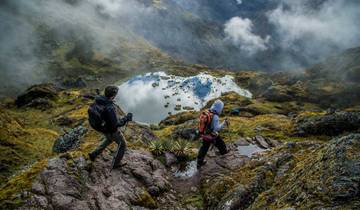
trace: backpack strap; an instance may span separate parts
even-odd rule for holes
[[[207,118],[206,123],[205,134],[206,132],[206,131],[211,129],[211,125],[214,113],[213,114],[210,110],[206,110],[205,112],[204,110],[204,114],[205,114]]]

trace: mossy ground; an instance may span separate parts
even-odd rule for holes
[[[2,169],[0,174],[1,182],[1,207],[7,203],[17,203],[21,199],[16,196],[19,192],[26,189],[31,186],[31,178],[45,166],[47,158],[57,155],[52,152],[52,147],[56,138],[66,130],[79,124],[89,127],[87,123],[87,109],[88,105],[91,101],[82,99],[80,91],[66,91],[60,93],[60,97],[54,102],[55,106],[45,111],[32,108],[16,108],[10,104],[1,106],[0,148],[1,154],[0,160]],[[85,155],[90,151],[95,148],[101,138],[100,134],[91,129],[83,138],[80,149],[69,153],[74,156]],[[76,121],[68,127],[59,126],[54,120],[60,116],[72,118]],[[22,169],[30,164],[30,168],[24,171]],[[18,174],[14,176],[11,175]]]
[[[183,207],[190,206],[200,209],[202,209],[204,206],[204,199],[202,194],[200,193],[190,193],[183,198],[181,203]]]
[[[46,164],[47,158],[54,156],[52,149],[53,141],[65,130],[80,124],[89,127],[87,123],[87,107],[92,101],[81,97],[85,90],[67,90],[60,93],[59,97],[53,102],[54,106],[46,111],[33,108],[17,108],[10,104],[1,105],[0,110],[0,150],[3,155],[0,159],[1,165],[0,180],[2,184],[0,192],[0,200],[1,206],[20,203],[22,199],[16,195],[31,186],[31,181]],[[251,99],[240,96],[232,92],[224,95],[219,98],[225,102],[224,114],[220,117],[222,121],[226,116],[230,121],[230,127],[221,134],[227,143],[233,142],[243,137],[252,137],[256,135],[260,135],[282,141],[303,141],[305,138],[292,136],[296,119],[304,117],[317,116],[325,114],[317,105],[309,103],[301,103],[293,101],[287,102],[271,102],[260,99]],[[172,133],[178,126],[182,126],[192,120],[196,120],[186,126],[195,127],[199,112],[192,111],[170,116],[152,130],[158,139],[163,141],[168,140],[177,141],[172,138]],[[97,146],[102,136],[97,132],[91,129],[83,138],[79,149],[68,152],[72,156],[86,155]],[[248,170],[244,167],[238,178],[224,176],[218,188],[211,189],[221,194],[229,190],[226,186],[249,181],[254,174],[251,174],[252,166],[248,166],[249,173],[244,173]],[[141,141],[138,125],[129,125],[126,134],[129,148],[136,148],[148,149],[148,144]],[[202,195],[206,195],[207,192],[202,192],[201,196],[193,194],[184,200],[184,204],[190,204],[196,206],[202,206],[204,202]],[[199,146],[199,141],[189,143],[186,149],[189,160],[196,158],[196,150]],[[59,126],[55,120],[61,116],[68,117],[76,121],[68,127]],[[188,66],[189,70],[183,71],[186,76],[198,73],[199,69],[206,69],[206,67],[196,66]],[[229,114],[236,108],[245,108],[251,114],[247,116]],[[169,72],[179,75],[182,65],[173,63]],[[311,136],[306,139],[319,140],[329,140],[327,136]],[[223,72],[212,71],[213,75],[222,76]],[[28,170],[20,171],[25,165],[32,165]],[[249,77],[256,76],[258,73],[249,73]],[[114,143],[109,149],[115,150],[116,146]],[[289,113],[293,113],[297,117],[291,117]],[[205,108],[211,105],[211,101]]]
[[[230,123],[230,127],[222,131],[222,136],[226,142],[233,142],[243,137],[252,137],[259,135],[283,141],[301,141],[305,138],[293,136],[296,120],[301,117],[320,116],[326,114],[317,105],[309,103],[285,102],[282,103],[265,101],[261,99],[250,99],[239,95],[233,92],[223,94],[220,98],[225,104],[223,113],[220,117],[220,120],[229,119]],[[191,111],[193,112],[185,112],[170,116],[161,122],[159,127],[155,128],[154,132],[160,139],[172,138],[173,131],[180,126],[197,128],[197,120],[201,111],[199,112]],[[241,110],[239,115],[232,115],[231,111],[238,108]],[[327,140],[329,139],[323,136],[313,136],[312,139]],[[208,102],[204,109],[210,108],[215,99]],[[289,116],[290,113],[298,117]],[[243,116],[243,113],[250,113],[248,114]],[[195,120],[190,123],[190,120]]]
[[[47,159],[46,159],[39,161],[34,164],[27,169],[13,176],[5,185],[1,187],[0,194],[0,208],[3,209],[11,209],[15,206],[21,205],[23,201],[25,195],[22,195],[23,191],[24,192],[32,186],[32,182],[43,169],[47,164]]]
[[[0,207],[16,204],[21,202],[22,198],[17,196],[22,191],[24,191],[30,187],[32,179],[46,164],[46,160],[57,155],[52,152],[53,143],[57,137],[69,129],[80,124],[90,129],[81,140],[80,148],[67,152],[71,157],[86,156],[90,151],[94,150],[103,138],[101,134],[90,128],[87,121],[87,113],[88,105],[93,101],[83,98],[81,95],[88,92],[84,90],[67,90],[59,93],[59,97],[54,101],[54,106],[46,110],[41,110],[33,108],[17,108],[11,103],[1,105],[0,110],[0,126],[0,150],[2,154],[0,158],[1,168],[0,176],[1,186],[0,192],[1,198],[0,203]],[[138,125],[133,124],[129,124],[125,136],[127,140],[127,147],[133,149],[146,148],[147,146],[141,139]],[[59,117],[73,118],[74,122],[67,126],[59,126],[55,120]],[[116,151],[116,144],[114,143],[109,146],[109,150]],[[30,169],[23,171],[22,168],[30,165]],[[11,175],[18,174],[14,176]]]

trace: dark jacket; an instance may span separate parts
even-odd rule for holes
[[[110,100],[104,96],[100,96],[96,97],[95,101],[97,104],[105,107],[103,112],[102,113],[102,118],[105,122],[105,123],[103,131],[105,133],[115,133],[117,130],[117,128],[122,126],[126,124],[127,120],[127,118],[126,117],[119,119],[117,118],[116,111],[116,105]]]

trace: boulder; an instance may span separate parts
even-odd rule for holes
[[[34,183],[29,197],[21,209],[35,209],[39,208],[46,209],[124,209],[152,209],[162,206],[165,210],[167,205],[174,206],[178,206],[177,202],[173,193],[168,191],[170,185],[165,167],[148,152],[139,150],[127,150],[124,157],[124,161],[128,163],[120,169],[110,171],[111,163],[111,156],[105,152],[94,162],[87,161],[83,156],[78,157],[64,156],[51,159],[45,168],[36,179]]]
[[[230,172],[221,172],[211,178],[211,182],[202,181],[202,187],[204,194],[205,208],[210,209],[265,209],[269,207],[276,209],[284,209],[288,207],[295,209],[324,209],[329,207],[336,209],[358,209],[360,205],[358,198],[360,191],[359,176],[360,178],[360,134],[350,134],[346,136],[335,138],[328,143],[321,144],[309,141],[299,142],[292,142],[278,147],[273,151],[261,154],[251,159],[240,168],[235,168]]]
[[[321,116],[313,116],[302,118],[297,120],[296,124],[296,129],[295,133],[300,136],[315,135],[327,135],[332,136],[340,134],[346,131],[357,131],[360,127],[360,112],[332,112],[332,114],[328,114]]]
[[[27,104],[26,103],[26,107],[37,108],[35,109],[46,110],[52,108],[54,106],[53,102],[48,99],[44,98],[37,98],[31,101]]]
[[[261,96],[262,97],[266,99],[266,100],[279,102],[283,102],[292,100],[293,98],[289,93],[288,88],[287,86],[277,85],[272,85],[274,86],[270,86]]]
[[[142,125],[138,123],[132,122],[131,122],[127,124],[126,128],[121,128],[122,131],[123,129],[123,133],[128,140],[135,141],[140,141],[146,144],[149,144],[150,142],[159,140],[158,138],[153,132],[150,128],[150,127],[146,125]]]
[[[190,140],[195,140],[199,138],[199,133],[197,128],[188,128],[178,127],[173,131],[172,136],[175,139],[180,138]]]
[[[44,84],[36,85],[32,86],[26,90],[24,94],[19,95],[15,101],[15,103],[18,107],[22,107],[29,104],[30,103],[34,100],[40,98],[53,99],[57,98],[58,94],[61,89],[54,85],[55,84],[48,83],[50,84]]]
[[[171,116],[169,116],[163,120],[159,123],[160,126],[177,125],[179,125],[188,121],[197,119],[199,117],[199,113],[194,111],[191,111],[187,112],[181,112],[174,115],[171,115],[171,113],[168,114]]]
[[[68,151],[72,149],[78,148],[80,145],[80,141],[82,136],[83,136],[87,133],[88,129],[82,126],[75,127],[77,128],[72,129],[55,140],[53,147],[53,151],[56,153],[63,153]]]
[[[271,148],[280,146],[282,143],[281,141],[269,138],[264,137],[259,135],[256,136],[251,138],[250,137],[246,138],[246,141],[251,144],[254,144],[258,146],[263,149],[269,149]]]
[[[258,135],[259,136],[256,136],[252,138],[253,142],[257,144],[260,148],[266,149],[270,148],[270,146],[267,142],[263,137]]]

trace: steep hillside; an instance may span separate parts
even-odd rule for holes
[[[0,60],[0,67],[3,74],[1,78],[1,97],[18,93],[33,84],[44,82],[54,82],[63,86],[80,86],[76,82],[77,77],[89,85],[105,85],[103,81],[114,82],[138,73],[162,69],[170,69],[175,66],[187,66],[175,61],[140,35],[135,33],[129,26],[116,24],[102,13],[100,8],[96,8],[96,4],[87,4],[83,1],[38,1],[36,5],[26,1],[5,1],[0,9],[3,20],[1,26],[9,36],[2,39],[2,48]],[[16,41],[7,38],[12,36],[17,37]],[[62,10],[55,10],[58,6]]]
[[[335,55],[326,59],[325,61],[310,68],[306,71],[308,78],[321,79],[330,79],[334,81],[339,81],[349,83],[360,83],[360,47],[354,48],[349,49],[338,55]]]
[[[244,69],[255,69],[270,71],[307,67],[330,55],[335,54],[347,48],[359,45],[357,33],[357,25],[352,24],[358,15],[358,1],[349,1],[337,3],[330,1],[306,1],[302,4],[258,0],[254,1],[243,1],[229,0],[224,2],[214,1],[163,0],[159,1],[144,0],[118,1],[73,0],[49,1],[38,0],[31,2],[22,0],[16,1],[5,0],[1,5],[0,14],[2,20],[0,27],[4,34],[1,38],[1,47],[0,67],[3,74],[1,82],[1,95],[8,95],[25,89],[29,85],[46,81],[56,81],[61,83],[69,76],[82,76],[90,83],[96,82],[104,77],[113,78],[108,74],[117,75],[116,78],[125,77],[136,72],[152,71],[156,69],[165,69],[177,62],[168,57],[188,63],[198,63],[217,68],[223,67],[235,70]],[[321,25],[311,25],[307,28],[300,25],[299,32],[281,20],[307,22],[306,16],[310,16],[316,20],[328,20]],[[347,11],[350,16],[343,16],[341,12],[337,21],[326,11]],[[320,31],[331,29],[333,24],[341,33],[331,33]],[[299,17],[291,16],[296,13]]]
[[[356,21],[360,18],[359,1],[307,0],[300,1],[264,0],[51,0],[5,0],[0,3],[0,173],[0,209],[132,209],[136,210],[153,209],[199,210],[204,209],[360,209],[360,47],[360,29]],[[116,112],[121,117],[127,112],[134,112],[134,119],[147,122],[130,122],[120,129],[126,140],[125,166],[114,170],[109,170],[117,144],[111,144],[94,162],[89,159],[88,153],[96,148],[102,136],[89,126],[87,109],[104,87],[111,84],[119,86]],[[226,104],[219,120],[229,119],[230,125],[220,132],[229,152],[222,156],[212,146],[206,157],[207,164],[198,170],[196,166],[196,159],[201,143],[198,132],[199,114],[219,98]]]
[[[199,172],[193,171],[193,162],[199,146],[196,131],[198,112],[185,112],[168,117],[158,125],[146,126],[131,122],[124,131],[129,149],[125,158],[130,164],[123,170],[107,171],[115,145],[108,150],[94,164],[88,161],[87,153],[96,147],[101,136],[89,127],[87,120],[87,108],[95,93],[82,89],[77,90],[71,89],[66,90],[56,89],[48,84],[32,87],[16,100],[17,106],[13,100],[2,104],[1,133],[1,152],[5,155],[0,159],[2,165],[0,199],[1,207],[7,209],[21,206],[25,209],[32,207],[39,208],[90,208],[94,205],[106,209],[122,206],[152,208],[167,209],[176,206],[180,209],[193,207],[198,209],[207,208],[222,208],[231,198],[231,205],[257,208],[264,205],[282,206],[287,205],[287,201],[278,204],[272,203],[269,199],[281,189],[277,187],[278,178],[283,183],[290,183],[283,187],[291,187],[291,175],[277,175],[282,171],[286,174],[290,173],[300,174],[302,158],[308,157],[307,152],[315,157],[324,153],[322,148],[332,148],[331,136],[359,132],[360,118],[358,110],[325,111],[316,104],[291,101],[273,102],[259,98],[250,99],[240,96],[233,92],[220,96],[225,103],[224,117],[230,118],[231,126],[222,134],[231,152],[225,157],[217,157],[213,150],[209,154],[209,165]],[[260,151],[267,148],[268,152],[261,156],[260,161],[242,154],[241,147],[250,145]],[[244,176],[248,177],[250,186],[243,192],[240,187]],[[323,201],[333,197],[326,190],[322,196]],[[301,196],[304,190],[294,189],[294,196]],[[239,201],[239,189],[247,199]],[[187,74],[196,74],[200,69],[193,69]],[[214,180],[214,186],[208,186],[208,179]],[[355,201],[346,205],[353,207],[358,205]],[[354,199],[355,194],[351,193],[346,199]],[[284,162],[278,155],[284,151]],[[329,158],[322,164],[333,164]],[[299,164],[299,167],[292,165],[284,171],[288,164]],[[270,166],[264,164],[274,160],[274,164]],[[358,136],[346,137],[356,141]],[[349,149],[350,153],[356,155],[356,150]],[[212,73],[221,75],[225,72],[217,71]],[[293,162],[286,157],[294,155]],[[345,206],[340,202],[334,201],[336,205]],[[316,140],[316,142],[303,143],[308,140]],[[320,173],[326,173],[324,168],[320,168]],[[102,194],[94,195],[100,189]],[[186,169],[180,169],[185,163]],[[59,185],[56,180],[62,180]],[[343,164],[342,160],[336,165]],[[210,106],[211,100],[205,108]],[[120,179],[124,181],[114,183]],[[290,203],[296,206],[301,204]]]
[[[242,72],[236,73],[236,81],[242,86],[250,90],[256,97],[260,97],[270,101],[278,102],[295,101],[299,103],[308,102],[319,104],[324,108],[338,108],[336,107],[349,108],[358,106],[360,101],[360,88],[358,80],[359,74],[359,56],[360,58],[359,48],[352,48],[340,54],[329,57],[320,63],[302,71],[288,71],[272,73],[258,72]]]

